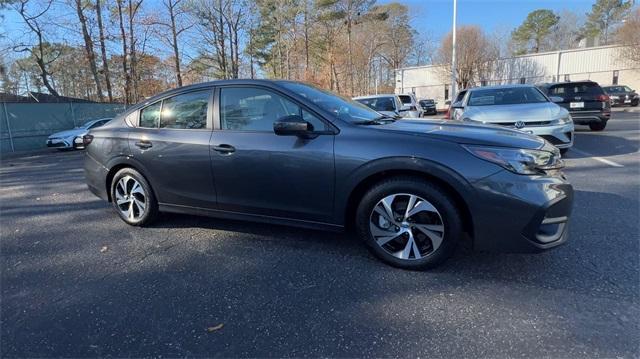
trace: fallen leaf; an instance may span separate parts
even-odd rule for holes
[[[208,333],[209,332],[213,332],[222,329],[224,325],[225,324],[221,323],[215,326],[209,327],[206,329]]]
[[[101,246],[100,252],[103,253],[107,251],[108,249],[108,247],[107,246],[103,246],[102,248]]]

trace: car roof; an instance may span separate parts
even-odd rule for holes
[[[568,81],[560,82],[546,83],[538,84],[538,86],[551,87],[551,86],[564,85],[581,84],[588,83],[598,85],[598,83],[590,80],[583,80],[579,81]]]
[[[485,86],[468,88],[464,90],[459,90],[461,91],[459,92],[464,91],[489,90],[494,89],[517,88],[528,88],[535,87],[534,85],[528,84],[503,84],[505,85],[501,85]]]
[[[361,99],[376,98],[393,97],[398,96],[395,94],[380,94],[376,95],[372,95],[358,96],[353,98],[354,100]]]

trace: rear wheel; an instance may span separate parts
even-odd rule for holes
[[[357,210],[356,223],[358,234],[373,254],[390,265],[408,269],[425,269],[434,267],[446,260],[452,253],[462,234],[462,224],[458,210],[448,194],[436,185],[422,179],[410,177],[398,177],[381,182],[370,189],[364,196]]]
[[[570,148],[561,148],[563,149],[559,149],[560,153],[563,155],[567,153],[569,149]]]
[[[137,171],[131,168],[123,168],[114,175],[111,186],[111,197],[113,205],[121,219],[130,225],[141,226],[151,223],[156,218],[158,211],[158,204],[150,185],[146,179]]]
[[[601,131],[605,129],[607,123],[605,122],[607,121],[603,121],[601,122],[597,122],[589,123],[589,128],[593,131]]]

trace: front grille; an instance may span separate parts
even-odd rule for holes
[[[543,126],[547,126],[551,124],[551,121],[532,121],[530,122],[524,122],[526,127]],[[495,123],[496,125],[500,125],[510,127],[515,127],[516,122],[501,122],[499,123]]]
[[[554,136],[548,135],[542,135],[539,137],[541,137],[548,141],[552,144],[554,145],[563,144],[564,142]]]

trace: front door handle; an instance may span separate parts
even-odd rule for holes
[[[145,140],[141,140],[137,142],[135,142],[135,144],[136,146],[142,149],[147,149],[152,147],[152,143],[149,141]]]
[[[213,147],[214,150],[223,154],[229,154],[235,152],[235,147],[232,146],[227,144],[220,144],[222,145],[214,146]]]

